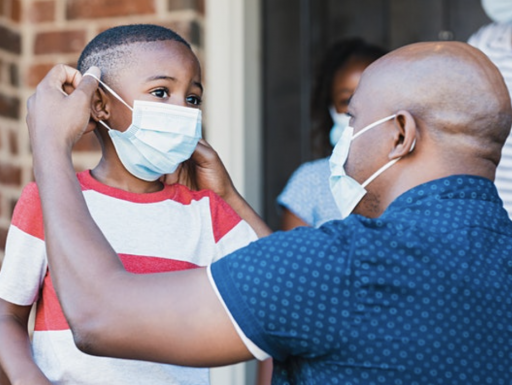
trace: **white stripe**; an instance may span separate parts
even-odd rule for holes
[[[93,384],[98,385],[137,385],[141,384],[162,385],[174,384],[175,385],[191,384],[205,385],[209,384],[209,368],[193,368],[141,361],[100,357],[85,354],[78,350],[74,343],[71,331],[34,331],[33,341],[34,361],[52,383],[57,383],[61,385]]]
[[[242,341],[252,355],[257,359],[261,361],[271,357],[270,355],[260,348],[253,342],[247,337],[231,314],[223,299],[218,290],[214,280],[211,273],[211,266],[207,266],[207,272],[208,278],[212,287],[214,291],[229,317],[234,327]]]
[[[215,260],[217,260],[233,252],[238,249],[246,246],[250,243],[258,239],[257,235],[249,225],[248,223],[242,220],[227,234],[223,238],[218,241],[217,245],[219,249],[219,253]]]
[[[46,273],[47,267],[45,243],[40,239],[24,232],[12,224],[9,229],[6,245],[4,260],[0,272],[0,298],[17,305],[25,306],[32,305],[38,298],[40,286],[44,279]]]
[[[170,200],[152,203],[135,203],[107,196],[92,190],[85,190],[84,196],[92,216],[106,237],[117,253],[121,253],[165,258],[190,262],[200,266],[206,266],[219,257],[213,233],[209,198],[205,197],[198,201],[193,201],[188,205]],[[240,231],[238,235],[246,244],[251,240],[248,236]]]

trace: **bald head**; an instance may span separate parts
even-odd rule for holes
[[[485,158],[497,164],[499,160],[502,147],[509,133],[512,122],[512,113],[510,97],[500,72],[482,52],[464,43],[456,42],[430,42],[409,45],[391,52],[370,66],[365,72],[360,84],[361,91],[376,92],[382,96],[378,102],[389,111],[407,110],[412,114],[418,125],[418,135],[428,136],[440,146],[447,148],[450,153],[465,152],[477,157]]]

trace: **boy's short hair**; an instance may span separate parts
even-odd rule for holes
[[[102,32],[89,42],[82,52],[78,60],[77,68],[82,74],[92,66],[96,66],[100,68],[102,72],[102,78],[107,82],[113,83],[115,79],[114,70],[121,65],[125,65],[135,53],[128,49],[128,45],[135,43],[163,41],[176,41],[183,44],[190,49],[191,48],[188,42],[171,29],[156,25],[150,24],[134,24],[114,27]]]

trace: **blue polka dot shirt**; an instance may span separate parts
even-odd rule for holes
[[[452,176],[418,186],[398,197],[379,218],[373,220],[352,214],[346,220],[329,222],[319,228],[299,228],[289,232],[278,232],[224,258],[211,266],[212,277],[228,309],[246,336],[259,347],[274,358],[273,384],[399,384],[408,385],[441,384],[512,384],[512,225],[492,182],[484,178],[469,176]]]

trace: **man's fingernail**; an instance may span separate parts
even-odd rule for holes
[[[101,76],[101,71],[98,67],[94,66],[92,66],[85,72],[84,76],[91,76],[99,81]]]

